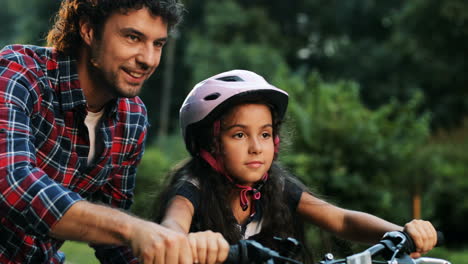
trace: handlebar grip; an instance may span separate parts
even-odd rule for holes
[[[229,248],[228,256],[224,263],[227,264],[245,264],[250,263],[249,258],[248,246],[254,242],[247,240],[240,240],[239,242],[233,245],[230,245],[230,250]]]
[[[402,232],[406,237],[407,238],[405,243],[404,246],[410,252],[415,252],[416,250],[416,248],[413,240],[406,232]],[[445,244],[445,238],[442,232],[441,231],[437,231],[437,241],[435,247],[442,246]]]
[[[280,257],[279,253],[266,247],[255,241],[251,240],[240,240],[237,244],[231,245],[229,251],[228,256],[224,263],[233,264],[262,263],[273,257]]]
[[[233,264],[240,263],[239,249],[239,245],[237,244],[233,245],[231,245],[229,251],[227,258],[224,262],[226,264]]]
[[[436,247],[440,246],[444,246],[445,244],[445,239],[444,235],[441,231],[437,231],[437,240]]]

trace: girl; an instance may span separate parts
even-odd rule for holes
[[[193,258],[196,263],[217,263],[225,260],[230,245],[241,239],[254,239],[271,248],[275,248],[273,236],[302,238],[303,232],[300,221],[305,220],[347,239],[363,242],[377,242],[386,231],[405,230],[415,241],[417,252],[412,256],[417,257],[433,248],[436,243],[436,231],[430,223],[422,220],[414,220],[402,227],[365,213],[343,209],[319,199],[307,191],[301,183],[275,163],[280,140],[279,129],[287,108],[288,100],[287,93],[271,85],[263,78],[255,73],[243,70],[234,70],[213,76],[197,84],[186,98],[180,110],[180,121],[186,146],[192,157],[174,172],[168,187],[162,194],[159,216],[155,220],[168,228],[189,234]]]

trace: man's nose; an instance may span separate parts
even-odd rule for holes
[[[148,44],[141,48],[139,53],[137,57],[137,63],[141,66],[145,68],[157,67],[159,65],[161,53],[160,49],[158,49],[152,44]]]

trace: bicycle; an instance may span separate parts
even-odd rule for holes
[[[335,259],[331,253],[327,253],[324,257],[318,264],[390,264],[450,264],[448,260],[426,257],[422,257],[417,259],[413,259],[408,255],[416,249],[411,238],[406,233],[398,231],[393,231],[385,234],[380,242],[359,253],[348,256],[342,259]],[[224,263],[230,264],[265,263],[269,264],[284,263],[302,264],[302,262],[292,259],[300,250],[300,243],[296,240],[292,238],[281,239],[275,238],[281,245],[281,252],[270,249],[253,240],[240,240],[236,245],[231,245],[228,257]],[[437,246],[443,244],[443,237],[442,233],[438,232]],[[382,258],[382,260],[377,259]]]

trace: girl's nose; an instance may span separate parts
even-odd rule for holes
[[[249,143],[249,153],[256,154],[258,154],[262,152],[262,146],[258,139],[256,138],[251,138],[250,142]]]

